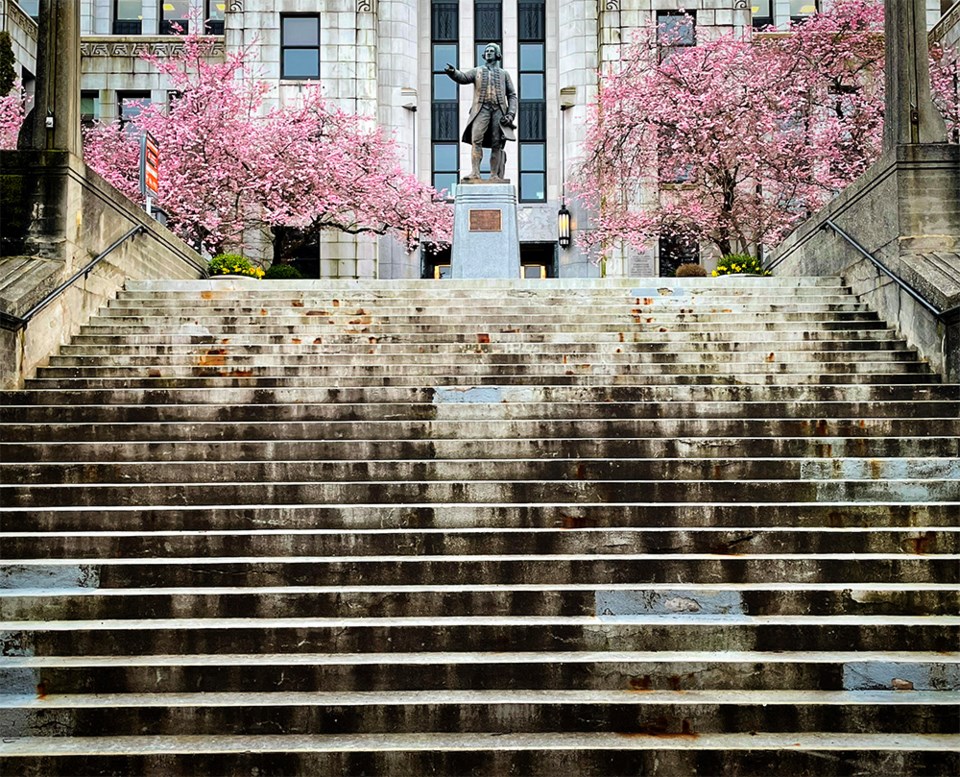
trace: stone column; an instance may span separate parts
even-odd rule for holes
[[[925,4],[923,0],[885,0],[885,104],[884,149],[888,150],[898,145],[946,142],[946,127],[931,98]]]
[[[25,146],[29,149],[66,151],[82,157],[80,126],[80,0],[40,0],[35,104]]]

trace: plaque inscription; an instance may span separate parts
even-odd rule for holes
[[[498,209],[469,209],[469,230],[480,232],[499,232],[502,230],[501,223],[501,211]]]

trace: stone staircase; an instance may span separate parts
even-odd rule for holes
[[[734,278],[511,282],[156,282],[134,284],[88,325],[22,392],[2,394],[2,567],[0,571],[0,769],[6,774],[324,775],[359,774],[608,775],[957,775],[960,771],[960,534],[960,386],[942,384],[901,340],[833,279]]]

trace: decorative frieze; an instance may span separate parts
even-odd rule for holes
[[[168,36],[155,38],[137,39],[123,38],[99,40],[86,39],[81,41],[81,56],[86,57],[92,57],[137,58],[145,54],[163,57],[171,56],[182,50],[184,44]],[[225,52],[225,47],[222,39],[215,42],[212,48],[212,56],[223,56]]]
[[[38,26],[37,22],[23,11],[17,3],[5,2],[5,9],[10,21],[14,25],[22,30],[31,39],[36,40],[38,36]]]

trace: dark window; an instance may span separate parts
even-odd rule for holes
[[[432,33],[432,40],[437,43],[446,41],[457,42],[459,34],[458,15],[459,10],[457,2],[434,2],[431,7]]]
[[[659,51],[661,61],[666,61],[675,50],[696,45],[696,27],[695,12],[667,11],[658,11],[656,16]]]
[[[318,79],[320,75],[320,15],[315,15],[281,16],[281,79]]]
[[[113,34],[118,35],[138,35],[142,33],[142,3],[138,0],[114,0],[114,11]]]
[[[682,263],[699,263],[700,257],[699,244],[693,236],[684,236],[662,235],[659,240],[659,277],[675,277],[677,270]]]
[[[207,0],[206,10],[205,33],[212,35],[223,35],[226,3],[225,0]]]
[[[818,12],[819,8],[819,0],[790,0],[790,11],[791,21],[796,22],[802,21],[808,17]]]
[[[188,0],[161,0],[160,5],[159,31],[161,35],[182,34],[189,34],[189,4]]]
[[[753,27],[756,29],[761,29],[773,24],[772,7],[772,0],[752,0],[751,9]]]
[[[138,116],[146,105],[150,103],[150,93],[147,91],[127,91],[123,92],[117,91],[117,107],[118,115],[121,125],[124,126]]]
[[[502,0],[476,0],[474,7],[475,19],[474,37],[475,45],[475,65],[479,67],[484,64],[483,51],[488,44],[494,43],[502,47]]]
[[[432,185],[439,191],[446,190],[448,197],[452,198],[459,179],[459,120],[458,109],[459,89],[457,84],[444,73],[447,63],[459,68],[458,23],[458,4],[449,2],[433,2],[431,9],[431,68],[432,78],[431,101],[431,157]]]
[[[546,111],[545,8],[545,2],[522,2],[518,5],[520,17],[519,34],[519,81],[518,88],[519,102],[518,127],[520,180],[519,185],[519,198],[521,202],[546,202]]]
[[[80,99],[81,125],[87,128],[91,127],[100,117],[100,104],[99,91],[93,90],[82,90]]]

